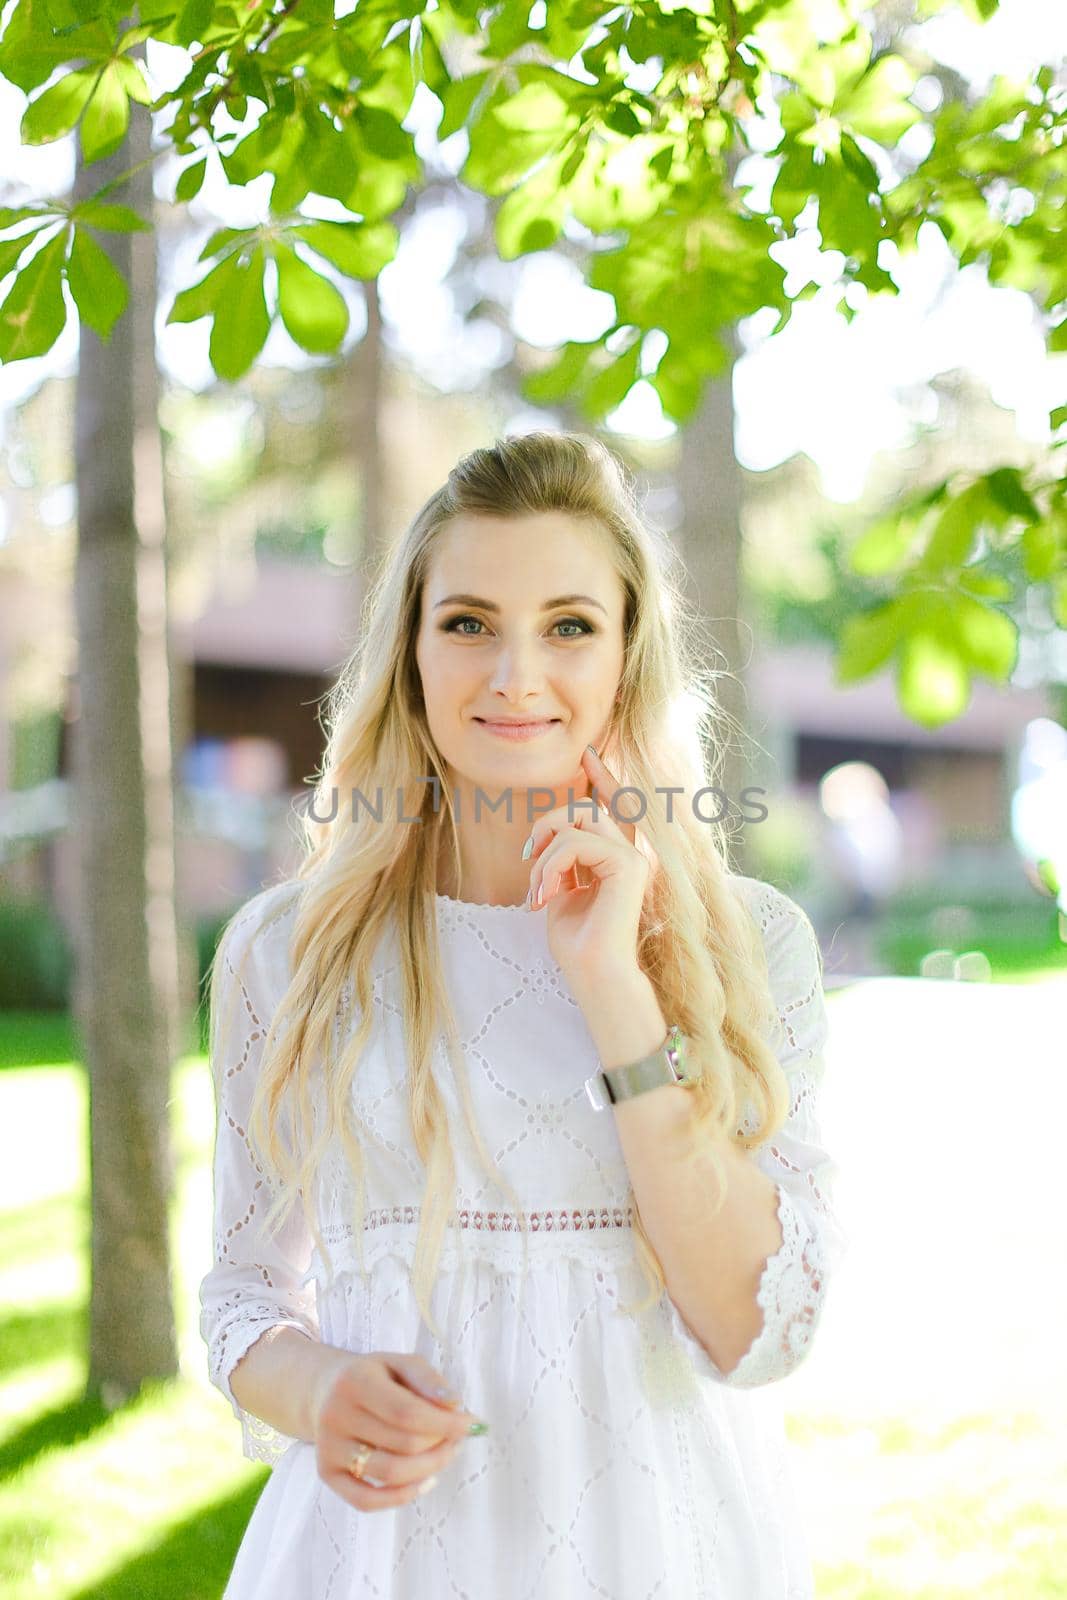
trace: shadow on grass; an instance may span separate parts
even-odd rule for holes
[[[0,1377],[7,1379],[21,1369],[40,1367],[59,1358],[83,1359],[87,1332],[87,1314],[84,1308],[60,1303],[50,1306],[18,1311],[0,1321]],[[0,1448],[0,1460],[2,1460],[5,1446]]]
[[[255,1479],[233,1495],[194,1515],[173,1529],[164,1540],[103,1577],[99,1582],[70,1593],[69,1600],[219,1600],[229,1577],[238,1548],[253,1511],[266,1483]]]
[[[66,1011],[51,1012],[13,1011],[5,1015],[0,1033],[0,1069],[42,1065],[66,1064],[78,1060],[80,1050],[72,1016]]]
[[[42,1412],[4,1440],[0,1447],[0,1482],[12,1478],[42,1456],[51,1452],[70,1448],[82,1442],[113,1421],[113,1414],[97,1401],[83,1398],[49,1411]]]

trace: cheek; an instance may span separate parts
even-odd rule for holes
[[[461,653],[445,648],[435,648],[432,644],[423,651],[422,667],[425,696],[442,704],[463,691],[471,676],[470,666],[463,660]]]
[[[610,699],[613,694],[619,678],[620,666],[612,655],[588,652],[572,662],[567,673],[568,682],[591,696],[601,696]]]

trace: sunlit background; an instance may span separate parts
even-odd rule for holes
[[[810,239],[780,248],[791,291],[827,279],[773,340],[761,315],[744,322],[733,380],[750,656],[741,663],[767,818],[749,829],[752,869],[796,897],[820,934],[832,1027],[825,1105],[826,1147],[841,1158],[840,1198],[854,1246],[813,1355],[788,1386],[787,1416],[811,1519],[821,1596],[1038,1596],[1064,1593],[1067,1460],[1053,1424],[1065,1397],[1062,1205],[1051,1207],[1041,1177],[1058,1169],[1067,1051],[1067,636],[1035,599],[1021,626],[1018,668],[1006,689],[977,680],[964,714],[933,731],[902,712],[889,674],[838,689],[831,668],[838,619],[858,590],[844,558],[851,539],[924,476],[1040,460],[1067,383],[1067,356],[1048,357],[1032,299],[988,284],[981,266],[957,269],[939,232],[924,227],[917,256],[888,264],[902,291],[842,320],[829,289],[837,265]],[[206,1386],[192,1300],[210,1242],[211,1088],[202,1057],[191,1053],[174,1082],[180,1133],[181,1343],[187,1379],[109,1427],[80,1420],[69,1399],[81,1377],[85,1087],[70,1026],[70,936],[77,884],[69,779],[77,696],[72,584],[75,552],[72,422],[77,336],[74,315],[50,355],[0,369],[0,1035],[0,1351],[0,1457],[12,1485],[0,1535],[0,1586],[16,1595],[212,1595],[262,1479],[240,1461],[229,1411]],[[240,191],[209,180],[189,207],[167,206],[176,174],[167,159],[157,174],[161,292],[157,331],[180,720],[179,894],[204,963],[229,912],[298,861],[292,806],[320,758],[317,705],[356,637],[356,566],[367,537],[367,494],[351,417],[367,314],[361,287],[338,277],[352,324],[339,361],[311,359],[276,324],[258,366],[236,386],[217,381],[207,360],[207,323],[165,326],[173,290],[191,283],[207,235],[266,217],[265,178]],[[610,326],[613,309],[562,251],[502,263],[489,248],[482,198],[441,188],[422,197],[379,284],[385,361],[380,409],[382,534],[395,537],[461,454],[505,432],[572,422],[519,399],[517,352],[547,351]],[[1067,12],[1046,0],[1012,0],[981,30],[950,14],[921,24],[927,50],[976,83],[1067,56]],[[680,526],[679,435],[642,382],[610,417],[608,437],[639,471],[650,518],[667,533]],[[20,150],[21,95],[0,81],[0,204],[69,191],[75,167],[71,142]],[[442,177],[463,164],[464,134],[436,145],[437,103],[421,91],[407,121]],[[150,48],[146,66],[159,88],[182,76],[181,52]],[[752,155],[738,181],[759,190],[771,163]]]

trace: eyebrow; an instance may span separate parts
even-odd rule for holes
[[[477,607],[498,614],[501,608],[491,601],[469,594],[451,594],[436,603],[434,609],[450,603],[458,603]],[[607,615],[606,607],[591,596],[580,594],[571,594],[558,597],[544,602],[542,609],[546,611],[561,606],[582,603],[597,607]]]

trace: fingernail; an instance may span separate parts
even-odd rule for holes
[[[524,862],[530,858],[534,844],[533,836],[531,835],[526,839],[521,854],[521,858]]]
[[[438,1483],[438,1476],[434,1475],[427,1479],[422,1483],[417,1491],[417,1495],[421,1496],[430,1491]]]
[[[592,744],[588,744],[587,748],[593,755],[599,759],[598,753],[596,749]]]
[[[475,1420],[470,1426],[467,1433],[472,1436],[478,1436],[486,1434],[489,1430],[489,1426],[486,1422],[479,1420]]]
[[[433,1387],[428,1392],[431,1397],[447,1403],[458,1403],[460,1397],[445,1388],[439,1387]]]
[[[531,904],[532,888],[527,893],[524,903],[525,908],[529,909]]]
[[[544,885],[543,881],[538,887],[536,902],[537,906],[541,907],[543,903]]]

